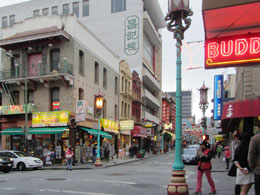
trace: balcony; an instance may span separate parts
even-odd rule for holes
[[[153,121],[154,123],[159,124],[159,118],[158,117],[153,115],[146,111],[144,111],[143,114],[143,118],[150,120],[148,121]]]
[[[39,63],[39,64],[34,67],[28,67],[28,74],[27,78],[30,82],[34,83],[39,82],[46,84],[48,84],[49,81],[54,80],[63,80],[64,82],[67,86],[72,85],[73,85],[73,69],[72,64],[70,64],[65,61],[62,62],[53,64],[45,65]],[[14,69],[4,69],[0,71],[0,82],[12,83],[16,83],[19,85],[23,82],[24,82],[26,77],[25,72],[18,66]]]
[[[142,97],[144,101],[145,105],[153,109],[157,109],[161,107],[159,100],[154,96],[146,89],[143,90],[143,95]]]
[[[146,68],[143,68],[143,83],[150,91],[155,92],[159,92],[161,89],[160,84],[153,76]]]

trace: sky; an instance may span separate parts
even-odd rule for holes
[[[192,102],[192,112],[196,117],[197,122],[202,116],[202,112],[199,108],[199,93],[198,89],[202,86],[204,81],[209,90],[208,97],[209,107],[206,111],[206,116],[211,118],[212,114],[211,111],[213,108],[213,104],[211,103],[214,93],[214,76],[220,74],[224,74],[224,79],[229,74],[235,74],[235,69],[231,68],[207,70],[204,69],[204,50],[203,46],[204,36],[204,31],[201,8],[202,4],[202,0],[190,0],[190,7],[193,12],[193,16],[191,16],[192,22],[190,28],[185,32],[184,36],[182,54],[182,90],[192,90],[193,101]],[[176,41],[173,37],[173,33],[169,32],[166,28],[161,31],[163,44],[162,75],[162,89],[164,92],[175,91],[176,89]],[[0,7],[22,2],[29,1],[27,0],[10,0],[6,1],[0,0]],[[168,0],[158,0],[161,6],[164,15],[166,15],[168,8]],[[195,69],[186,69],[190,67],[202,67]]]

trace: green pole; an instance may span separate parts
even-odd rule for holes
[[[205,118],[205,111],[204,104],[202,108],[203,116],[203,121]],[[204,126],[202,128],[202,135],[205,135],[205,126],[206,124],[204,124]],[[206,121],[204,122],[206,123]]]
[[[181,102],[181,98],[182,100],[181,93],[181,48],[181,40],[181,36],[179,32],[176,32],[176,39],[177,41],[176,46],[177,50],[176,57],[177,55],[176,66],[176,111],[176,129],[175,152],[175,158],[173,166],[173,170],[182,170],[184,169],[184,165],[182,161],[182,121]],[[180,28],[178,25],[176,28]]]
[[[27,67],[26,65],[25,72],[25,136],[26,146],[26,150],[27,154],[29,152],[28,149],[28,113],[27,109],[28,103],[27,97],[28,99],[28,76],[27,71]]]
[[[161,153],[164,153],[164,133],[162,133],[162,137],[161,146]]]
[[[98,140],[97,153],[97,158],[100,158],[100,112],[98,115]]]

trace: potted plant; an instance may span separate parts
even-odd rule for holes
[[[139,158],[144,158],[145,152],[144,150],[140,150],[136,153],[136,157]]]

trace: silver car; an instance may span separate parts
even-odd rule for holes
[[[198,164],[198,159],[196,159],[196,155],[198,150],[196,149],[184,149],[183,151],[182,158],[183,162],[187,164]]]

